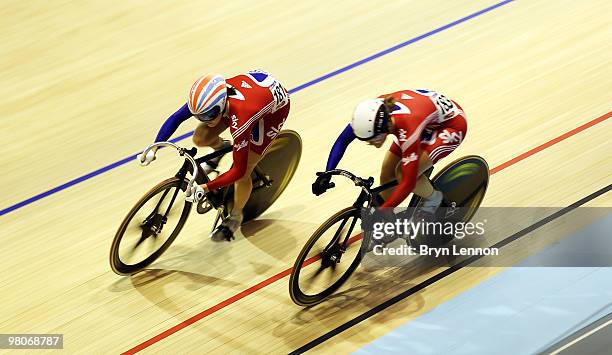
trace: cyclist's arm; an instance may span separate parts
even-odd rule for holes
[[[235,182],[244,176],[247,169],[249,146],[250,142],[251,128],[245,130],[245,132],[234,138],[233,153],[233,163],[231,168],[227,171],[208,183],[206,184],[209,191],[215,190],[222,187],[227,186]]]
[[[246,174],[247,165],[249,158],[249,146],[251,143],[251,133],[254,127],[259,124],[259,120],[254,118],[263,116],[267,114],[272,106],[272,103],[265,106],[257,113],[248,115],[249,118],[244,125],[239,125],[236,129],[230,128],[231,135],[234,142],[234,147],[232,151],[234,162],[229,170],[219,176],[215,179],[208,183],[206,185],[210,191],[232,184],[242,177]],[[260,134],[264,134],[264,132],[260,132]]]
[[[166,141],[169,139],[179,126],[180,124],[192,116],[187,104],[185,104],[180,108],[166,120],[160,129],[154,142]]]
[[[353,132],[352,128],[349,123],[337,139],[332,148],[329,155],[326,167],[327,172],[328,171],[336,168],[344,154],[346,149],[349,145],[356,137]]]

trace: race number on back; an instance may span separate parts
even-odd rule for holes
[[[289,99],[289,95],[285,89],[276,79],[266,72],[261,70],[252,70],[246,73],[255,83],[262,87],[267,87],[270,91],[272,95],[273,99],[273,103],[272,107],[271,112],[274,112],[279,109],[283,107],[288,103]]]
[[[436,107],[439,115],[437,122],[442,122],[453,118],[462,113],[460,109],[456,107],[452,100],[449,99],[444,95],[437,92],[425,89],[417,89],[416,91],[421,94],[429,97]]]

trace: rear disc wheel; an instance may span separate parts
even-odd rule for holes
[[[257,166],[271,181],[271,185],[259,187],[255,186],[251,195],[243,210],[243,223],[258,217],[263,213],[275,202],[285,189],[294,175],[300,161],[302,149],[302,142],[298,133],[291,130],[282,130],[274,140]],[[231,209],[227,210],[228,215]]]
[[[485,160],[481,157],[474,155],[459,158],[445,167],[431,179],[433,186],[444,194],[446,200],[453,205],[442,204],[441,208],[445,213],[452,208],[456,212],[448,219],[443,219],[453,222],[469,222],[477,211],[485,195],[489,180],[489,167]],[[414,241],[417,245],[425,244],[431,247],[435,247],[443,245],[449,242],[453,239],[453,235],[445,235],[425,241],[423,235],[417,235]],[[414,195],[411,205],[417,210],[421,207],[424,201],[421,197]]]

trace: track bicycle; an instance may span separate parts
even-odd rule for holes
[[[113,271],[121,276],[133,274],[147,267],[162,255],[177,237],[185,224],[194,203],[198,213],[202,215],[214,209],[217,213],[212,227],[213,231],[230,213],[233,207],[233,184],[213,192],[204,194],[193,192],[195,184],[201,185],[210,181],[209,176],[202,170],[202,164],[231,152],[232,145],[196,159],[197,148],[186,149],[169,142],[159,142],[151,145],[142,153],[146,154],[150,149],[165,147],[175,148],[184,160],[183,164],[175,175],[157,184],[141,197],[124,218],[115,235],[110,250],[110,265]],[[253,191],[243,210],[243,224],[259,216],[269,208],[282,193],[294,175],[301,157],[302,145],[301,139],[297,132],[290,130],[282,130],[275,139],[253,171],[251,176],[253,180]],[[179,198],[179,193],[184,194],[183,198]]]
[[[342,176],[351,180],[353,184],[362,190],[353,205],[339,211],[330,217],[313,233],[300,252],[294,264],[289,282],[289,294],[294,303],[301,306],[311,306],[321,302],[340,288],[358,267],[364,254],[370,251],[374,241],[371,236],[372,232],[356,231],[356,225],[360,230],[364,211],[379,206],[382,201],[379,193],[397,185],[397,181],[392,181],[373,188],[374,178],[363,179],[346,170],[334,169],[317,175]],[[468,221],[473,217],[484,197],[489,179],[489,169],[485,160],[478,156],[473,155],[461,158],[447,165],[430,180],[434,187],[445,194],[440,210],[453,211],[453,220]],[[414,216],[422,205],[423,200],[420,196],[413,194],[407,209]],[[436,246],[444,245],[453,239],[452,235],[443,235],[435,239]],[[415,245],[433,242],[420,236],[407,241]],[[423,173],[429,178],[433,168]],[[330,183],[329,188],[335,187],[334,183]],[[439,218],[451,218],[443,215]]]

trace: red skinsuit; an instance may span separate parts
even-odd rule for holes
[[[467,124],[461,107],[455,102],[436,92],[432,91],[419,89],[420,90],[404,90],[381,96],[383,98],[391,95],[397,100],[391,114],[396,129],[392,133],[394,142],[389,151],[401,158],[402,179],[389,198],[385,202],[382,207],[397,207],[415,187],[418,171],[418,158],[423,150],[428,152],[433,164],[450,153],[464,140],[467,129]]]
[[[208,189],[212,190],[229,185],[244,176],[247,166],[249,150],[261,155],[263,154],[280,131],[289,112],[289,95],[282,85],[266,72],[253,70],[243,74],[227,79],[226,83],[235,89],[236,93],[228,97],[229,109],[229,116],[223,118],[223,123],[229,127],[233,140],[233,165],[229,170],[207,184]]]

